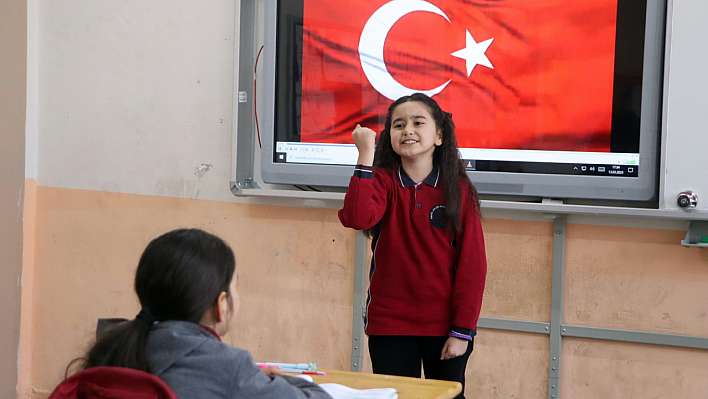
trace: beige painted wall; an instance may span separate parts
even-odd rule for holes
[[[32,353],[34,342],[34,320],[35,316],[34,305],[34,286],[36,278],[34,273],[35,257],[36,252],[35,245],[37,229],[36,216],[37,206],[36,202],[37,196],[37,185],[34,180],[28,179],[25,182],[23,210],[22,274],[21,297],[20,331],[18,365],[18,379],[17,383],[18,399],[27,399],[31,397],[32,371]]]
[[[678,244],[686,232],[670,230],[654,230],[623,227],[606,228],[602,226],[573,225],[567,230],[567,268],[565,321],[570,324],[708,337],[708,249],[686,248]]]
[[[708,250],[682,247],[679,243],[685,232],[665,229],[645,229],[588,225],[569,225],[567,232],[566,282],[564,320],[567,324],[695,336],[708,338]],[[561,397],[567,398],[705,398],[708,391],[708,351],[568,338],[563,341],[563,354],[561,368]]]
[[[81,353],[91,341],[97,317],[133,317],[137,309],[131,283],[138,256],[149,238],[177,226],[199,226],[225,237],[237,253],[242,306],[229,341],[252,351],[256,359],[291,361],[316,360],[323,367],[349,369],[354,266],[354,232],[341,227],[333,209],[305,209],[41,187],[36,187],[36,210],[35,260],[32,302],[31,382],[27,397],[44,398],[61,377],[66,364]],[[708,302],[708,252],[679,246],[682,231],[586,225],[569,225],[567,249],[567,284],[565,318],[568,323],[708,336],[705,310]],[[564,342],[562,395],[576,399],[651,397],[703,398],[699,393],[708,391],[708,351],[568,339]],[[484,222],[489,261],[489,275],[482,316],[547,322],[549,318],[551,268],[552,224],[548,221],[527,221],[486,218]],[[474,398],[547,398],[548,337],[529,334],[481,330],[468,369],[467,389]]]
[[[351,337],[351,315],[353,292],[354,232],[341,228],[333,210],[281,208],[206,201],[37,187],[37,209],[36,262],[33,301],[32,381],[29,391],[36,397],[44,397],[60,379],[67,363],[81,354],[90,342],[95,331],[96,319],[102,317],[133,317],[138,311],[132,287],[133,274],[140,254],[150,239],[167,230],[184,226],[196,226],[218,234],[232,246],[237,256],[238,287],[242,303],[230,341],[252,351],[256,359],[290,361],[317,360],[322,367],[348,369]]]
[[[26,55],[27,51],[26,36],[26,0],[9,0],[0,2],[0,317],[3,321],[0,331],[0,398],[10,398],[15,396],[17,379],[20,306],[20,276],[22,261],[22,204],[24,179],[26,72]]]

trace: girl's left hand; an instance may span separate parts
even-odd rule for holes
[[[462,355],[466,352],[469,342],[458,338],[452,337],[448,337],[448,338],[443,347],[440,359],[445,360],[451,359]]]

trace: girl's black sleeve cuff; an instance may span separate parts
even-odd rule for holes
[[[354,169],[354,173],[353,175],[354,177],[365,178],[373,178],[374,173],[373,171],[373,167],[369,166],[361,165],[356,165]]]

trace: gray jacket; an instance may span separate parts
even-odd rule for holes
[[[254,363],[251,356],[247,351],[224,344],[211,333],[194,323],[178,321],[168,321],[155,324],[149,333],[146,348],[146,356],[152,373],[163,379],[175,392],[179,399],[237,399],[241,398],[258,399],[299,399],[303,398],[322,399],[332,399],[318,386],[296,377],[268,377]]]

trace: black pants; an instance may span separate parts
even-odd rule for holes
[[[473,349],[473,340],[469,343],[466,352],[458,357],[446,360],[440,360],[442,349],[448,337],[395,336],[369,336],[368,345],[374,373],[421,378],[421,362],[426,378],[461,382],[463,391],[454,399],[464,399],[465,371],[468,359]]]

